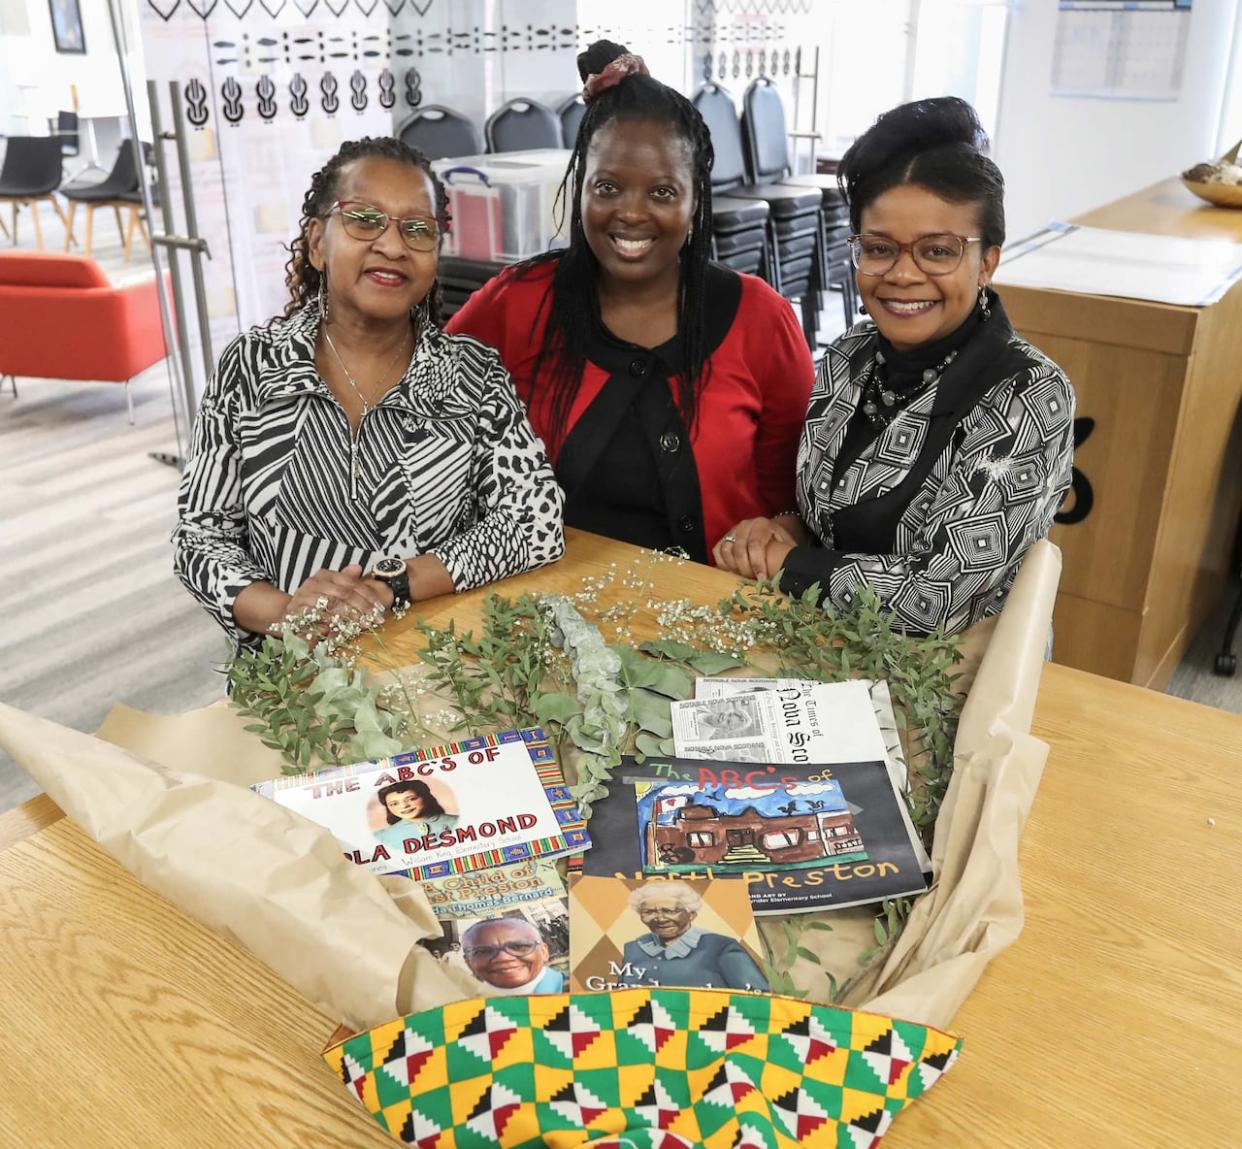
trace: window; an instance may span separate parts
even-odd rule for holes
[[[764,834],[761,841],[763,848],[767,851],[771,851],[791,848],[800,844],[803,838],[802,830],[794,828],[782,831],[775,831]]]
[[[687,836],[688,843],[691,847],[699,849],[713,846],[715,843],[715,835],[709,832],[689,832]]]

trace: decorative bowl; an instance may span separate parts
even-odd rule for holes
[[[1242,208],[1242,185],[1193,181],[1183,177],[1182,182],[1187,189],[1200,198],[1217,206],[1235,208]]]
[[[1242,140],[1214,163],[1201,163],[1182,173],[1181,178],[1187,189],[1200,198],[1217,206],[1236,208],[1242,208],[1242,183],[1209,181],[1199,178],[1204,175],[1211,174],[1213,169],[1236,168],[1239,151],[1242,147]],[[1236,170],[1231,175],[1236,179],[1238,174]]]

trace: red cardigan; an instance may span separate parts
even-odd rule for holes
[[[796,455],[814,375],[811,355],[791,305],[761,279],[713,267],[717,283],[730,276],[741,280],[740,291],[722,293],[737,301],[732,317],[713,312],[709,296],[708,324],[717,333],[691,445],[701,493],[702,528],[708,555],[723,534],[742,519],[796,510],[794,491]],[[445,327],[450,333],[470,335],[497,349],[528,409],[532,425],[545,442],[549,442],[550,389],[532,375],[546,323],[545,316],[536,317],[556,264],[550,264],[519,272],[507,269],[475,293]],[[615,369],[596,362],[610,355],[590,352],[579,391],[571,407],[566,435],[595,399]]]

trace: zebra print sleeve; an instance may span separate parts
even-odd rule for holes
[[[227,346],[203,397],[195,423],[189,459],[182,474],[178,497],[179,521],[172,534],[175,571],[180,580],[237,643],[249,637],[235,626],[232,606],[240,591],[252,582],[269,578],[249,550],[249,535],[241,488],[240,459],[234,436],[235,409],[242,373],[241,338]]]
[[[432,551],[441,560],[460,592],[558,560],[565,549],[562,518],[564,497],[547,460],[542,442],[534,433],[503,363],[493,354],[481,389],[478,433],[471,463],[471,480],[476,506],[475,525]]]

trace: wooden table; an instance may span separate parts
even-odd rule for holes
[[[1053,748],[1022,848],[1028,924],[1018,943],[991,965],[954,1024],[966,1040],[962,1061],[926,1098],[900,1117],[884,1145],[906,1146],[1221,1147],[1242,1144],[1237,1086],[1242,1068],[1242,889],[1242,818],[1236,792],[1242,769],[1242,718],[1058,666],[1045,668],[1034,732]],[[209,1147],[392,1145],[323,1067],[317,1053],[335,1024],[248,955],[204,930],[122,872],[42,797],[0,818],[0,1074],[0,1146]],[[619,543],[591,550],[578,538],[561,565],[506,583],[504,589],[574,589],[630,552]],[[714,601],[734,585],[720,572],[686,564],[658,574],[665,595]],[[428,617],[474,624],[481,594],[437,604]]]
[[[1005,285],[1003,260],[999,280],[1006,308],[1017,330],[1066,369],[1078,395],[1076,468],[1089,484],[1095,500],[1086,519],[1054,527],[1051,538],[1063,551],[1064,566],[1055,615],[1057,662],[1157,689],[1165,683],[1219,597],[1227,575],[1242,496],[1242,428],[1234,428],[1242,390],[1242,283],[1212,306],[1197,308]],[[1205,204],[1172,178],[1074,219],[1084,226],[1163,235],[1242,241],[1242,212]]]

